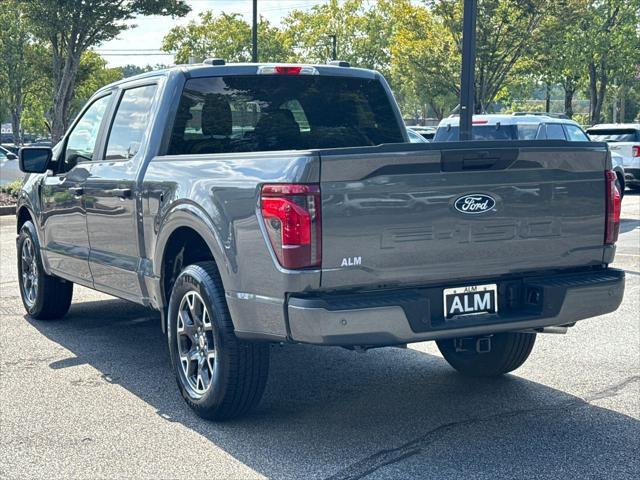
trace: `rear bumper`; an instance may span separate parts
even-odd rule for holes
[[[442,291],[449,286],[392,290],[353,294],[328,294],[309,296],[291,297],[287,303],[288,322],[291,340],[298,342],[325,345],[359,345],[376,346],[400,344],[445,338],[480,335],[569,324],[616,310],[622,301],[624,290],[624,271],[613,269],[548,276],[527,277],[498,281],[485,280],[476,284],[498,283],[499,301],[499,314],[480,315],[445,321],[443,317]]]

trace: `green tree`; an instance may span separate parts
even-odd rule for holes
[[[163,39],[162,50],[169,52],[174,52],[176,57],[176,63],[187,63],[191,56],[202,60],[209,57],[222,58],[229,62],[250,62],[252,54],[251,27],[238,13],[222,13],[216,16],[212,11],[207,11],[200,14],[198,20],[190,21],[187,25],[174,27]],[[266,62],[286,61],[291,55],[290,45],[285,35],[278,28],[273,26],[265,19],[261,17],[258,26],[259,61]]]
[[[82,55],[77,75],[74,96],[70,107],[68,121],[72,119],[96,90],[108,84],[123,78],[122,68],[107,68],[107,62],[94,51],[87,51]],[[23,126],[25,130],[33,134],[46,136],[50,135],[53,106],[53,77],[50,65],[40,63],[40,68],[37,75],[38,80],[32,87],[32,93],[25,102]],[[45,50],[43,57],[47,55]]]
[[[443,118],[458,102],[459,91],[460,63],[454,39],[449,29],[427,9],[409,4],[400,12],[395,12],[399,24],[392,40],[392,73],[397,90],[401,92],[404,106],[415,105],[411,110],[421,113],[423,117],[428,116],[429,109],[439,119]]]
[[[533,54],[534,60],[531,70],[539,72],[538,80],[542,80],[548,84],[558,84],[562,86],[564,93],[564,112],[571,118],[573,114],[573,98],[585,79],[586,67],[585,45],[580,37],[581,26],[586,24],[589,5],[594,0],[559,0],[549,6],[549,13],[543,21],[536,42],[537,47]]]
[[[608,86],[614,79],[619,83],[626,83],[636,75],[636,70],[640,62],[640,0],[600,0],[590,2],[586,19],[580,24],[580,34],[578,39],[584,48],[588,78],[588,90],[590,101],[590,123],[596,123],[602,121],[602,113]]]
[[[307,11],[295,10],[282,20],[286,34],[294,49],[294,60],[315,63],[323,63],[332,58],[332,36],[336,37],[338,59],[347,61],[354,66],[375,69],[387,76],[391,69],[391,48],[392,38],[397,27],[398,14],[407,10],[411,3],[407,0],[380,0],[374,4],[360,0],[347,0],[343,2],[332,0],[328,3],[316,5]]]
[[[138,15],[163,15],[182,16],[190,10],[185,0],[88,0],[84,1],[72,0],[31,0],[23,3],[26,12],[34,28],[35,36],[50,43],[52,58],[53,84],[53,110],[51,122],[51,134],[54,142],[61,138],[68,125],[74,95],[74,91],[82,54],[92,47],[115,37],[122,31],[130,27],[126,22]]]
[[[478,0],[475,95],[475,106],[476,114],[485,111],[494,100],[504,86],[508,84],[519,62],[524,61],[536,46],[531,38],[536,38],[542,21],[549,12],[548,8],[553,0]],[[462,3],[458,0],[428,0],[434,14],[448,31],[455,47],[455,58],[459,65],[457,71],[460,72],[462,44]],[[459,75],[454,78],[449,78],[449,82],[454,82],[452,88],[459,89]],[[443,70],[448,75],[449,70]]]
[[[39,55],[43,48],[35,43],[30,32],[30,26],[19,1],[7,0],[0,9],[0,59],[0,100],[10,115],[15,144],[22,144],[22,119],[25,103],[32,92],[34,84],[38,81],[34,66],[40,62]]]

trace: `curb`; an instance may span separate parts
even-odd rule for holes
[[[16,213],[16,206],[14,205],[11,205],[7,206],[0,206],[0,216],[4,216],[15,215]]]

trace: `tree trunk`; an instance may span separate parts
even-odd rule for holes
[[[588,68],[589,74],[590,115],[590,121],[592,125],[601,122],[602,110],[605,97],[608,80],[608,77],[604,63],[602,59],[598,68],[594,61],[589,62]]]
[[[569,118],[573,118],[573,110],[572,105],[573,99],[575,92],[575,88],[571,86],[566,86],[565,84],[564,89],[564,112]]]
[[[619,96],[620,108],[619,113],[620,123],[625,123],[626,119],[625,99],[626,95],[626,87],[623,83],[620,87]]]
[[[14,144],[17,146],[21,146],[23,141],[21,131],[21,117],[23,108],[21,104],[13,106],[11,110],[11,121],[13,134]]]
[[[550,86],[547,82],[545,85],[546,94],[545,97],[545,112],[550,112],[551,110],[551,95]]]
[[[63,63],[60,59],[54,60],[54,66],[63,64],[61,74],[55,76],[56,83],[53,88],[55,92],[51,129],[52,142],[55,144],[62,138],[68,126],[70,105],[74,95],[75,80],[79,65],[79,54],[69,54]]]

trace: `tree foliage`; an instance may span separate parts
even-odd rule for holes
[[[34,42],[27,19],[19,2],[12,0],[7,0],[0,9],[0,57],[2,61],[0,65],[0,102],[10,115],[15,144],[21,144],[22,120],[25,104],[34,93],[36,83],[38,82],[37,67],[42,50],[42,46]]]
[[[48,42],[51,50],[54,94],[51,133],[54,142],[61,138],[68,124],[74,96],[74,89],[82,56],[89,48],[116,37],[120,32],[128,28],[127,20],[131,20],[137,15],[185,15],[190,9],[184,0],[93,0],[89,1],[67,0],[31,0],[23,4],[32,26],[34,34],[43,41]]]
[[[251,62],[252,51],[251,44],[251,26],[237,13],[214,15],[213,11],[207,11],[200,14],[198,20],[190,21],[187,25],[174,27],[164,38],[162,47],[165,51],[174,52],[177,63],[187,63],[190,57],[194,57],[200,60],[207,58],[222,58],[230,62]],[[260,18],[258,26],[258,36],[260,48],[259,57],[261,61],[276,61],[288,58],[291,52],[284,34],[278,29],[270,25],[266,19]]]

